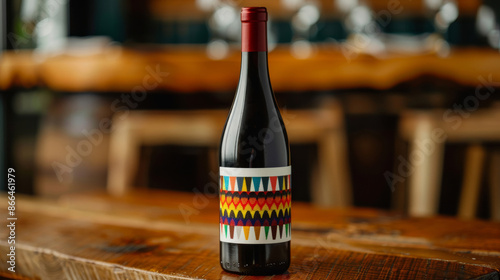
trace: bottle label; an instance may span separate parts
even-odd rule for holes
[[[266,244],[286,242],[291,240],[291,166],[286,167],[266,168],[234,168],[220,167],[220,241],[229,243],[248,244]]]

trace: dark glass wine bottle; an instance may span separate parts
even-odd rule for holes
[[[266,7],[248,7],[241,10],[242,32],[242,55],[239,85],[221,138],[220,157],[220,262],[223,269],[229,272],[250,275],[267,275],[284,273],[290,265],[291,216],[291,171],[288,138],[271,86],[268,72],[266,23],[267,19]]]

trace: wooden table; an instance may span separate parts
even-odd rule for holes
[[[139,190],[132,194],[117,198],[110,197],[104,193],[94,193],[66,196],[54,201],[18,196],[16,200],[16,274],[7,271],[6,256],[8,252],[7,237],[9,233],[6,226],[0,226],[0,276],[33,279],[257,279],[257,277],[241,276],[223,272],[219,265],[218,240],[218,201],[214,195]],[[286,274],[262,279],[466,279],[500,279],[500,224],[483,221],[462,221],[446,217],[424,218],[407,218],[393,213],[369,209],[320,209],[301,203],[293,203],[292,265]],[[1,194],[2,219],[6,224],[7,212],[7,195]]]
[[[57,91],[83,92],[87,91],[110,92],[134,92],[142,87],[151,90],[161,90],[179,93],[213,92],[218,93],[233,93],[237,86],[240,68],[240,52],[238,48],[232,49],[227,57],[221,60],[213,60],[207,57],[204,46],[169,46],[146,51],[123,48],[108,48],[96,53],[80,56],[68,54],[51,55],[34,53],[29,51],[5,52],[0,58],[0,90],[16,88],[44,87]],[[500,87],[500,55],[497,50],[482,48],[453,48],[449,56],[443,58],[434,53],[406,54],[388,54],[384,58],[354,52],[332,44],[318,44],[312,56],[306,59],[300,59],[292,56],[288,46],[280,46],[269,53],[270,77],[275,92],[302,92],[368,88],[379,90],[390,89],[402,83],[423,77],[430,77],[454,82],[460,85],[475,88],[479,86]]]

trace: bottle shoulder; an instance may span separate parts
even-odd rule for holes
[[[243,111],[244,112],[231,112],[228,118],[221,140],[220,154],[221,166],[234,167],[273,167],[288,166],[290,162],[288,138],[284,124],[279,113],[270,113],[268,114],[261,112],[253,114]]]

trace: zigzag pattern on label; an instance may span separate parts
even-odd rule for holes
[[[226,242],[238,243],[259,244],[285,242],[290,240],[291,236],[291,187],[290,174],[278,176],[257,176],[253,177],[225,176],[220,176],[220,240]]]
[[[283,176],[279,176],[257,177],[244,177],[224,176],[220,176],[220,190],[243,192],[241,191],[275,191],[286,190],[290,189],[290,175]]]
[[[291,200],[291,190],[285,190],[273,192],[231,192],[222,190],[220,193],[220,207],[225,209],[232,210],[271,210],[282,209],[290,206]]]
[[[220,191],[220,212],[221,222],[225,224],[244,225],[255,225],[258,220],[260,225],[271,224],[274,220],[278,223],[289,223],[291,202],[291,194],[290,190],[285,190],[274,192],[236,192]]]

